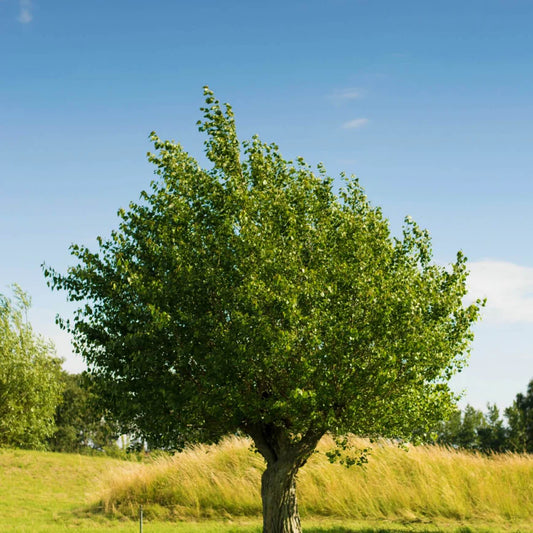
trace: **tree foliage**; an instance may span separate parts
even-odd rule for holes
[[[507,451],[525,453],[533,453],[533,379],[528,386],[526,394],[518,393],[512,405],[504,410],[505,423],[496,405],[488,404],[486,414],[468,405],[462,412],[458,409],[452,412],[448,419],[439,423],[436,427],[435,431],[438,443],[455,447],[474,450],[489,453]]]
[[[485,424],[478,430],[479,446],[480,450],[484,452],[502,452],[508,450],[507,437],[507,430],[504,425],[503,421],[500,417],[499,410],[495,404],[489,404],[487,407],[487,413],[485,416]]]
[[[506,451],[510,449],[508,438],[509,429],[504,425],[496,405],[488,404],[486,414],[470,405],[466,406],[462,412],[458,409],[454,411],[448,419],[439,423],[436,429],[437,443],[463,449],[480,451],[488,453]]]
[[[533,453],[533,378],[529,383],[527,389],[526,394],[518,393],[512,405],[504,411],[509,425],[509,446],[512,451]]]
[[[56,430],[48,440],[48,445],[51,450],[62,452],[80,453],[97,450],[102,451],[115,447],[118,436],[118,429],[116,424],[112,419],[109,412],[105,409],[92,383],[90,376],[86,374],[69,374],[63,371],[62,380],[64,387],[61,400],[56,409],[55,416]]]
[[[29,297],[16,284],[13,288],[14,298],[0,294],[0,446],[32,448],[45,448],[45,439],[54,432],[54,412],[60,399],[62,385],[60,379],[62,360],[55,355],[55,350],[51,342],[34,333],[26,318],[31,302]]]
[[[139,202],[119,211],[120,223],[108,239],[98,238],[98,251],[75,245],[70,250],[78,262],[63,275],[45,266],[49,284],[80,304],[72,322],[64,325],[73,332],[76,346],[100,381],[107,400],[128,429],[141,433],[153,444],[176,448],[190,440],[212,441],[231,431],[249,434],[268,464],[263,480],[265,531],[299,531],[299,522],[295,510],[294,477],[325,432],[409,437],[415,428],[431,428],[455,402],[446,382],[464,365],[480,303],[465,306],[466,259],[460,252],[449,268],[433,264],[429,234],[408,217],[401,238],[394,238],[380,209],[371,205],[357,179],[343,176],[344,186],[337,195],[322,165],[315,172],[300,158],[294,163],[283,159],[276,145],[263,144],[258,138],[239,144],[231,106],[221,106],[207,87],[200,130],[207,133],[206,154],[213,166],[204,170],[179,144],[150,135],[156,151],[148,155],[158,174]]]

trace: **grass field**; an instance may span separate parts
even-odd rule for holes
[[[141,463],[98,457],[15,450],[0,450],[0,531],[26,532],[103,531],[117,533],[138,531],[137,516],[139,503],[143,503],[146,519],[143,533],[199,533],[260,532],[259,474],[263,466],[261,458],[252,452],[248,440],[231,438],[215,447],[198,446],[174,457],[164,457]],[[533,457],[506,455],[489,458],[437,448],[415,448],[407,452],[390,445],[374,446],[370,462],[364,469],[329,464],[323,454],[316,454],[302,470],[299,479],[300,504],[305,533],[450,532],[533,532]],[[325,440],[321,445],[324,451],[331,444]]]

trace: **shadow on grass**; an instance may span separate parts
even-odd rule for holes
[[[305,533],[406,533],[406,529],[386,528],[380,528],[364,527],[360,528],[342,527],[319,527],[305,528],[304,526],[303,531]],[[429,529],[427,532],[421,531],[416,533],[429,533]],[[436,533],[434,529],[430,533]]]
[[[463,526],[451,529],[437,529],[433,528],[429,529],[414,529],[390,527],[370,527],[366,526],[360,527],[350,527],[336,526],[326,527],[317,527],[303,528],[303,533],[407,533],[410,531],[418,533],[473,533],[477,531],[467,526]]]

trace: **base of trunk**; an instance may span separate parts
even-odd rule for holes
[[[262,484],[261,488],[263,508],[263,533],[301,533],[301,524],[298,510],[295,480],[297,469],[292,465],[285,464],[281,461],[277,461],[268,465],[262,476]]]

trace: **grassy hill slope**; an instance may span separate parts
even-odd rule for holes
[[[108,458],[16,450],[0,450],[0,530],[12,532],[87,532],[102,531],[121,533],[138,531],[138,525],[134,522],[141,502],[150,521],[145,523],[144,533],[199,533],[260,532],[259,478],[263,466],[261,458],[250,449],[250,442],[244,439],[228,438],[216,447],[197,446],[173,457],[161,457],[142,463],[129,462]],[[302,470],[298,481],[305,533],[358,533],[414,531],[498,532],[502,531],[533,532],[533,456],[504,455],[490,458],[436,448],[416,448],[406,452],[389,445],[374,445],[369,465],[362,469],[329,464],[323,454],[316,454]],[[332,444],[326,440],[321,444],[322,452]]]
[[[103,474],[121,465],[122,461],[98,457],[19,450],[0,450],[0,528],[4,531],[26,531],[41,530],[58,531],[65,525],[82,524],[88,503],[95,499],[95,488]]]
[[[338,464],[330,464],[323,453],[315,454],[300,472],[297,486],[302,516],[322,516],[349,519],[429,520],[471,520],[502,523],[533,520],[533,456],[507,454],[490,457],[435,447],[417,447],[406,451],[390,444],[373,444],[369,464],[364,467],[346,468]],[[179,519],[222,518],[261,515],[260,476],[263,469],[263,460],[251,450],[251,442],[245,439],[228,438],[216,446],[197,446],[173,457],[163,457],[150,464],[136,465],[111,477],[102,496],[102,504],[107,512],[131,516],[141,501],[149,514],[157,517]],[[320,445],[322,453],[332,446],[332,440],[325,438]],[[355,449],[369,447],[369,442],[354,439]]]

